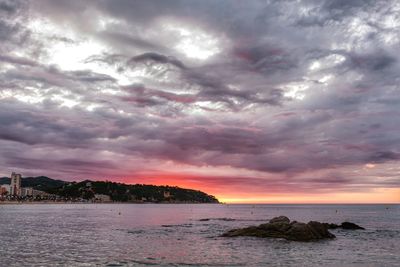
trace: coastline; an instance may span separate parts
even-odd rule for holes
[[[51,205],[60,204],[138,204],[142,205],[149,204],[161,204],[165,205],[172,204],[208,204],[231,205],[236,206],[234,205],[263,206],[323,206],[338,206],[336,205],[345,206],[366,206],[370,205],[385,206],[393,206],[400,205],[400,203],[256,203],[252,204],[248,203],[226,203],[222,202],[216,203],[184,202],[118,202],[114,201],[108,202],[96,202],[62,201],[0,201],[0,205],[21,205],[44,204],[53,204]]]
[[[107,204],[138,204],[142,205],[151,204],[160,204],[164,205],[173,204],[218,204],[222,205],[226,203],[209,203],[189,202],[81,202],[61,201],[38,201],[34,202],[22,201],[0,201],[0,206],[3,205],[24,205],[45,204],[50,204],[54,205],[59,204]]]

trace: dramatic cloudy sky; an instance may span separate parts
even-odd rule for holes
[[[67,180],[104,179],[132,183],[170,184],[202,189],[227,202],[400,202],[400,1],[335,0],[285,1],[162,0],[156,1],[110,0],[27,1],[0,0],[0,175],[9,175],[11,171],[21,172],[24,176],[43,175]]]

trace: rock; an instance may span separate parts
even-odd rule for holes
[[[290,223],[290,219],[288,217],[284,216],[280,216],[278,217],[273,218],[268,222],[271,223],[278,223],[276,222],[285,223]]]
[[[328,226],[319,222],[312,221],[306,224],[304,223],[293,221],[292,223],[286,216],[282,216],[271,219],[269,223],[258,225],[260,226],[253,226],[245,228],[231,230],[223,234],[222,236],[227,237],[246,236],[250,236],[266,238],[283,238],[287,240],[298,241],[314,241],[323,239],[327,239],[336,238],[333,234],[328,231]]]
[[[340,226],[340,228],[348,230],[364,230],[366,229],[354,223],[348,222],[343,222]]]
[[[340,227],[341,226],[333,223],[322,223],[329,229],[336,229]]]
[[[343,222],[343,223],[339,225],[331,223],[322,223],[329,229],[336,229],[340,228],[348,230],[364,230],[366,229],[356,224],[349,222]]]
[[[336,229],[340,228],[348,230],[364,230],[366,229],[356,224],[349,222],[343,222],[343,223],[339,225],[331,223],[322,223],[329,229]]]
[[[315,221],[310,221],[308,224],[308,225],[311,229],[313,231],[314,235],[318,236],[320,239],[325,238],[335,238],[335,235],[334,235],[328,231],[328,228],[322,223]]]
[[[313,240],[318,238],[314,238],[312,230],[308,226],[307,224],[298,222],[294,222],[296,223],[292,223],[290,228],[285,232],[285,239],[296,241],[308,241]]]

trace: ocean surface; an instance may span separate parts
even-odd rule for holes
[[[0,266],[171,266],[400,266],[400,205],[262,205],[172,204],[29,204],[25,205],[0,205]],[[310,243],[285,241],[280,239],[263,239],[247,237],[228,238],[219,236],[225,231],[233,228],[260,224],[278,215],[284,215],[293,220],[307,222],[311,220],[335,223],[350,221],[365,227],[366,231],[331,230],[337,237],[336,239]]]

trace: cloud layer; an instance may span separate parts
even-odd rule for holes
[[[400,110],[399,16],[400,4],[396,1],[345,1],[337,0],[315,1],[123,1],[8,1],[0,0],[0,169],[3,176],[16,169],[26,175],[48,175],[66,179],[103,178],[145,183],[150,182],[198,185],[202,188],[210,187],[215,194],[240,194],[242,190],[268,196],[271,192],[318,193],[347,192],[370,192],[384,188],[400,189]]]

